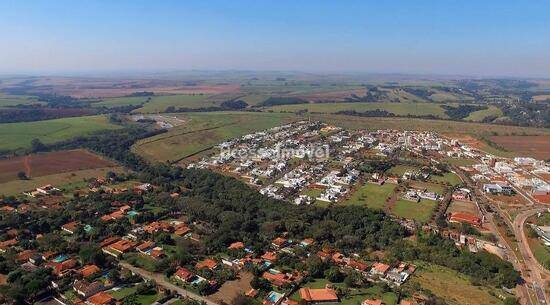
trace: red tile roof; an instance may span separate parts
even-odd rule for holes
[[[113,304],[115,300],[114,299],[111,295],[105,292],[100,292],[92,296],[87,299],[88,302],[94,305],[102,305]]]
[[[322,289],[302,288],[299,291],[302,300],[309,302],[338,302],[339,299],[334,290],[326,288]]]
[[[202,261],[197,263],[195,266],[197,269],[203,269],[205,268],[210,269],[214,269],[218,264],[215,260],[211,259],[206,259]]]

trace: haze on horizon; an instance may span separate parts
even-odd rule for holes
[[[479,0],[397,1],[252,1],[239,0],[229,1],[193,0],[185,1],[32,1],[0,0],[0,28],[3,32],[0,50],[0,73],[58,73],[115,71],[192,70],[290,70],[314,72],[350,72],[532,77],[550,77],[550,1]]]

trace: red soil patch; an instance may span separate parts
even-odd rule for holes
[[[507,150],[515,152],[521,154],[525,156],[530,156],[534,158],[545,160],[550,158],[550,135],[546,135],[542,136],[496,136],[490,137],[490,140],[496,143]]]
[[[17,179],[17,173],[21,171],[25,172],[29,176],[37,177],[54,174],[82,170],[115,166],[115,164],[109,161],[105,160],[90,152],[83,150],[71,150],[67,151],[63,151],[39,154],[0,160],[0,183],[11,181]]]
[[[444,134],[448,137],[453,139],[457,139],[460,143],[465,144],[471,147],[478,149],[482,149],[485,145],[482,141],[471,136],[462,134]]]

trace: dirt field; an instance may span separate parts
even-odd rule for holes
[[[543,136],[496,136],[490,137],[490,140],[496,143],[502,147],[508,150],[519,153],[526,156],[530,156],[539,159],[545,160],[550,158],[550,136],[547,135]]]
[[[463,212],[470,213],[474,215],[479,216],[479,212],[474,202],[470,201],[459,201],[453,200],[446,212],[449,214],[452,213]]]
[[[250,286],[250,282],[254,276],[250,273],[246,272],[242,272],[237,280],[233,281],[229,281],[223,284],[221,288],[214,294],[210,298],[219,302],[223,301],[227,303],[234,299],[238,295],[244,294],[249,291],[252,287]]]
[[[32,178],[37,177],[74,171],[99,168],[110,167],[115,166],[112,162],[105,160],[90,152],[83,150],[72,150],[68,151],[63,151],[48,153],[32,155],[21,157],[0,160],[0,183],[18,179],[17,174],[21,171],[25,172],[27,176]]]

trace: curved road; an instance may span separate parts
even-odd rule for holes
[[[125,262],[119,262],[119,265],[124,268],[129,270],[134,273],[139,275],[144,278],[150,280],[155,280],[156,284],[169,290],[174,291],[181,296],[203,302],[208,305],[219,305],[218,303],[211,300],[205,297],[189,291],[182,288],[168,281],[162,273],[158,273],[150,272],[140,268],[131,265]]]
[[[547,207],[541,207],[525,211],[516,216],[513,223],[513,230],[520,247],[518,247],[526,265],[530,271],[530,276],[537,299],[540,305],[544,305],[548,304],[548,298],[544,292],[544,288],[547,281],[545,278],[550,276],[550,271],[546,269],[535,259],[528,242],[527,236],[525,230],[525,221],[530,217],[540,212],[547,211]]]

